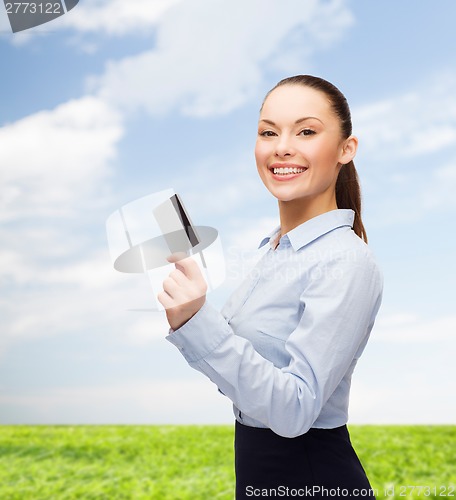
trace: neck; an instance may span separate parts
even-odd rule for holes
[[[337,205],[335,195],[327,200],[318,200],[304,199],[297,199],[289,201],[278,201],[280,219],[281,235],[285,234],[301,224],[319,215],[338,208]]]

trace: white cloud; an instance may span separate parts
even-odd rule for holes
[[[0,14],[0,34],[3,35],[12,33],[7,14],[6,13],[2,7],[2,10]]]
[[[111,173],[111,162],[116,158],[117,144],[123,133],[120,115],[105,103],[94,97],[85,97],[67,102],[49,111],[42,111],[2,127],[0,131],[1,159],[1,187],[0,236],[2,243],[0,250],[2,296],[0,321],[2,325],[1,348],[6,349],[7,345],[20,339],[47,336],[86,327],[87,323],[96,324],[100,314],[112,314],[112,302],[116,296],[114,273],[110,267],[108,252],[100,250],[91,240],[94,225],[99,224],[100,214],[110,192],[104,187]]]
[[[357,160],[364,192],[369,205],[373,208],[373,222],[376,227],[412,224],[436,212],[444,213],[454,209],[456,201],[454,194],[456,187],[456,102],[452,97],[456,92],[456,73],[449,71],[427,76],[405,93],[359,107],[353,110],[354,133],[361,139]]]
[[[68,14],[62,17],[60,24],[62,28],[71,28],[79,32],[85,33],[90,32],[115,36],[145,32],[155,25],[166,11],[172,7],[182,2],[184,0],[130,0],[126,1],[122,0],[86,0],[85,2],[81,2]]]
[[[230,234],[230,246],[241,249],[250,249],[254,251],[257,250],[261,240],[279,225],[279,215],[276,216],[258,217],[253,220],[246,218],[242,220],[233,220],[232,225],[238,228]]]
[[[86,49],[91,46],[96,50],[96,44],[87,43],[81,35],[93,34],[114,37],[129,35],[149,35],[162,16],[167,10],[184,0],[84,0],[66,14],[45,24],[20,32],[13,34],[6,14],[0,13],[0,33],[8,33],[8,40],[14,45],[21,46],[27,44],[38,36],[45,36],[58,30],[74,31],[78,37],[72,42]]]
[[[273,204],[275,200],[267,192],[258,175],[253,154],[253,138],[252,140],[252,148],[238,155],[234,152],[226,153],[199,158],[187,163],[186,169],[182,171],[176,181],[183,190],[187,191],[185,200],[187,205],[191,208],[191,215],[197,220],[205,217],[209,214],[218,218],[228,215],[232,217],[233,213],[243,213],[247,215],[252,206],[256,204],[260,205],[264,199],[270,198]],[[187,190],[188,186],[198,186],[193,191]],[[204,190],[199,188],[204,186]]]
[[[372,103],[353,109],[353,117],[355,132],[360,137],[361,147],[370,155],[375,152],[375,159],[415,157],[435,152],[447,147],[455,146],[456,138],[456,102],[452,97],[456,91],[456,74],[448,72],[427,78],[408,92],[377,102]],[[388,163],[383,166],[388,170]]]
[[[417,206],[423,211],[443,209],[447,210],[456,207],[456,199],[455,195],[456,191],[456,159],[455,161],[439,168],[434,171],[430,177],[427,187],[420,194],[420,198],[417,202]]]
[[[11,408],[10,413],[19,412],[20,416],[15,416],[13,422],[6,422],[4,416],[1,423],[50,424],[179,424],[205,423],[209,424],[232,423],[234,419],[230,402],[218,392],[216,387],[203,377],[196,375],[184,380],[158,380],[154,381],[140,380],[129,383],[82,387],[42,388],[26,394],[9,394],[2,391],[0,398],[0,405],[5,412]]]
[[[355,423],[388,424],[439,424],[452,423],[456,417],[456,399],[450,396],[454,393],[455,368],[452,360],[456,347],[456,315],[425,318],[413,312],[403,312],[389,315],[379,315],[367,347],[355,370],[352,383],[350,405],[350,422]]]
[[[398,378],[395,385],[377,387],[370,385],[355,375],[351,388],[350,415],[349,423],[358,424],[408,424],[412,425],[437,424],[453,424],[456,417],[456,405],[453,398],[449,397],[453,390],[453,384],[450,380],[442,384],[438,377],[431,377],[425,374],[414,372],[412,377],[404,383],[401,378]],[[388,369],[386,363],[384,369]]]
[[[372,337],[372,342],[405,343],[413,343],[430,342],[434,343],[443,340],[456,339],[456,316],[447,316],[430,319],[424,319],[415,314],[409,313],[403,313],[387,316],[380,316],[375,327],[375,333]]]
[[[79,249],[71,248],[71,236],[69,246],[64,248],[62,255],[47,254],[48,245],[38,243],[39,239],[25,231],[20,233],[23,239],[32,243],[16,250],[8,248],[0,250],[1,274],[4,290],[2,294],[0,322],[2,333],[0,343],[4,348],[10,343],[32,338],[42,338],[91,329],[116,327],[116,332],[122,332],[123,341],[128,344],[146,344],[163,338],[169,330],[164,313],[155,312],[138,314],[132,311],[152,310],[155,304],[152,288],[145,275],[117,273],[112,266],[107,248],[100,249],[97,245],[83,249],[79,256]],[[49,248],[57,237],[66,238],[71,228],[61,234],[46,230],[51,222],[45,220],[43,224],[45,235],[52,235]],[[75,241],[80,236],[76,232]]]
[[[0,237],[2,244],[0,250],[2,299],[0,321],[2,325],[1,343],[3,348],[18,339],[47,336],[86,327],[85,321],[96,323],[100,314],[109,314],[119,292],[115,290],[114,271],[110,268],[108,251],[99,250],[99,244],[92,241],[94,228],[104,222],[103,213],[109,200],[110,192],[106,187],[117,152],[117,144],[123,133],[123,125],[119,114],[99,99],[88,96],[62,104],[53,110],[39,112],[0,128],[0,143],[2,152],[0,178],[1,184]]]
[[[164,312],[156,313],[158,312],[153,312],[145,316],[140,314],[137,319],[133,321],[126,332],[126,340],[129,344],[136,345],[147,345],[156,342],[162,342],[169,331],[169,326]]]
[[[90,87],[98,92],[105,99],[127,109],[144,109],[155,116],[176,108],[186,115],[200,117],[224,114],[237,108],[253,96],[257,97],[262,83],[263,67],[268,59],[274,59],[273,66],[286,65],[289,71],[301,71],[305,68],[308,55],[332,43],[342,35],[353,22],[352,16],[341,0],[326,2],[309,0],[304,9],[300,0],[287,0],[283,2],[266,2],[258,0],[247,2],[237,0],[227,3],[220,0],[194,0],[170,8],[161,18],[157,28],[156,47],[149,51],[108,64],[104,75],[90,80]],[[302,51],[303,46],[308,47],[305,55]]]
[[[72,204],[93,195],[100,187],[101,182],[107,178],[110,172],[109,164],[116,156],[116,145],[123,133],[123,128],[119,114],[98,98],[88,96],[67,102],[50,111],[42,111],[0,128],[0,142],[2,153],[0,178],[2,194],[0,220],[6,221],[13,220],[19,217],[44,215],[61,216],[74,211]]]
[[[401,171],[388,176],[387,167],[381,174],[377,174],[376,184],[369,186],[373,195],[381,191],[383,196],[377,200],[376,213],[371,221],[378,227],[393,225],[403,227],[421,220],[431,214],[451,214],[456,206],[456,198],[454,194],[456,190],[456,159],[442,166],[418,164],[411,168],[406,164],[394,163]],[[418,168],[422,168],[422,174],[417,173]],[[372,174],[366,173],[363,179]]]

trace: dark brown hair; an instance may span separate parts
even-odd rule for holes
[[[341,134],[344,139],[349,137],[352,133],[352,125],[350,109],[347,101],[345,97],[339,89],[329,82],[321,78],[309,75],[296,75],[298,76],[289,77],[282,80],[268,92],[263,102],[263,105],[270,93],[278,87],[285,85],[302,85],[322,92],[327,96],[336,115],[340,119]],[[357,235],[367,243],[367,237],[361,216],[361,190],[358,175],[353,160],[341,167],[336,183],[336,201],[338,208],[347,209],[352,209],[355,214],[353,229]]]

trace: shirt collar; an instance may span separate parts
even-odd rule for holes
[[[355,214],[353,210],[349,209],[336,209],[319,215],[301,224],[284,235],[279,239],[287,238],[295,251],[307,245],[321,236],[337,228],[345,226],[349,227],[353,227],[354,218]],[[271,246],[275,246],[273,243],[279,235],[280,229],[279,225],[267,236],[262,240],[258,248],[263,246],[268,242],[272,242]]]

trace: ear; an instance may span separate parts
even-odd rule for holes
[[[351,135],[343,142],[343,146],[339,161],[340,164],[344,165],[350,162],[355,157],[358,145],[358,140],[356,136]]]

